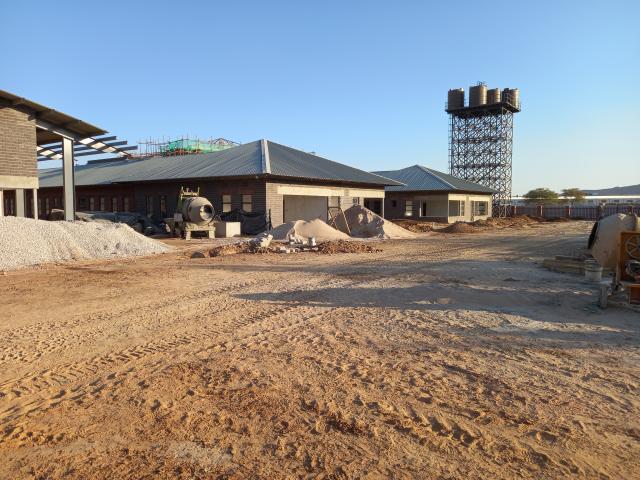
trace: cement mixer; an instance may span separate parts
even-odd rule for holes
[[[618,291],[626,289],[629,293],[629,303],[640,303],[640,220],[636,214],[617,214],[600,219],[594,226],[589,238],[588,246],[594,259],[603,267],[615,272],[610,292],[614,294]],[[606,300],[601,292],[600,305],[606,306]]]
[[[213,206],[209,200],[199,195],[199,189],[196,191],[181,187],[178,199],[176,211],[174,215],[174,225],[173,230],[175,235],[190,240],[192,232],[205,232],[208,238],[214,238],[215,232],[215,223],[214,218],[215,214]]]

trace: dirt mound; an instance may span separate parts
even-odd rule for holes
[[[476,233],[481,231],[483,227],[477,227],[472,224],[464,222],[456,222],[446,227],[436,231],[443,233]]]
[[[311,221],[298,220],[283,224],[267,232],[272,235],[274,240],[288,240],[291,235],[298,241],[305,241],[313,236],[318,242],[322,242],[349,239],[348,235],[335,229],[320,219],[316,219]]]
[[[244,241],[239,243],[223,245],[215,247],[209,250],[209,256],[214,257],[246,253],[268,253],[272,250],[269,248],[260,247],[257,243]]]
[[[424,222],[413,220],[407,220],[402,219],[398,220],[392,220],[393,223],[409,231],[416,233],[422,233],[429,232],[433,230],[433,222]]]
[[[318,247],[318,253],[326,254],[349,253],[373,253],[379,252],[383,251],[361,241],[355,241],[339,240],[337,241],[323,242]]]
[[[399,239],[415,238],[415,234],[390,221],[386,220],[380,216],[360,205],[355,205],[344,211],[346,219],[353,237],[370,238]]]

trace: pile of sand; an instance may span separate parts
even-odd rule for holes
[[[55,222],[15,217],[0,217],[0,270],[14,269],[31,265],[79,260],[148,255],[167,251],[169,247],[161,243],[141,235],[125,224],[72,222]]]
[[[267,232],[272,235],[274,240],[287,240],[292,236],[298,241],[305,241],[310,238],[315,238],[317,242],[321,242],[348,239],[348,235],[335,229],[320,219],[316,219],[311,221],[298,220],[283,224]]]
[[[323,242],[318,247],[318,253],[326,254],[349,253],[373,253],[380,252],[383,251],[361,241],[338,240],[338,241]]]
[[[346,219],[353,237],[370,238],[397,239],[402,239],[415,238],[415,234],[389,221],[360,205],[354,205],[344,212]]]

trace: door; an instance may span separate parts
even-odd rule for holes
[[[305,220],[307,221],[319,218],[326,222],[328,219],[328,197],[324,196],[318,196],[284,195],[283,200],[284,204],[283,208],[284,212],[283,219],[285,223],[297,220]]]

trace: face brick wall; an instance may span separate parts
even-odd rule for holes
[[[22,176],[37,177],[36,149],[36,133],[35,120],[29,119],[29,115],[10,107],[0,106],[0,176]]]

